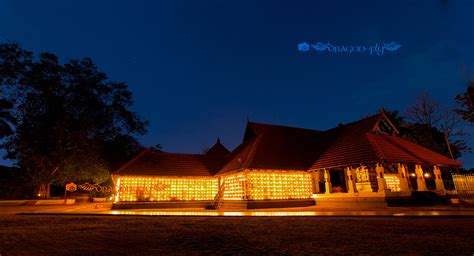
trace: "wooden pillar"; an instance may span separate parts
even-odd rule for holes
[[[399,163],[398,166],[398,170],[400,181],[400,191],[403,192],[410,192],[410,190],[408,182],[408,174],[406,169],[404,165]]]
[[[417,179],[417,184],[418,188],[417,191],[428,191],[423,174],[423,170],[421,166],[422,165],[415,165],[415,171]]]
[[[350,168],[352,167],[347,167],[346,172],[346,181],[348,192],[348,193],[353,194],[357,192],[355,181],[355,176],[354,169]]]
[[[436,186],[436,192],[442,195],[445,195],[446,193],[446,192],[442,178],[441,173],[441,171],[437,165],[434,165],[433,169],[434,173],[434,177]]]
[[[324,170],[325,186],[325,194],[329,194],[332,193],[332,185],[330,179],[330,174],[329,170],[325,169]]]
[[[385,193],[387,188],[386,183],[384,176],[384,169],[382,165],[377,163],[376,169],[377,179],[378,189],[378,193]]]
[[[318,170],[313,172],[312,173],[312,184],[313,194],[319,193],[320,191],[319,187],[320,171]]]

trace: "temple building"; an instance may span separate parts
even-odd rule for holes
[[[383,112],[361,120],[324,131],[248,122],[244,134],[242,143],[231,152],[224,147],[219,140],[205,154],[187,154],[156,152],[147,148],[112,174],[116,189],[115,204],[124,204],[132,202],[156,203],[168,207],[179,205],[184,207],[209,206],[215,208],[225,208],[237,205],[244,208],[286,207],[295,206],[335,204],[339,202],[349,202],[360,205],[366,202],[376,202],[385,203],[387,199],[410,197],[413,191],[431,191],[443,196],[446,192],[444,176],[448,168],[461,166],[461,163],[401,138],[397,129]]]

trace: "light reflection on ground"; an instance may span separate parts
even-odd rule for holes
[[[333,211],[335,212],[329,211],[320,212],[314,211],[250,211],[236,212],[214,211],[157,211],[113,210],[108,214],[117,215],[149,216],[244,216],[253,217],[262,216],[367,216],[369,217],[374,216],[399,217],[422,216],[472,216],[472,213],[454,212],[449,211],[445,212],[439,211],[414,211],[402,212],[380,211]]]
[[[227,211],[223,209],[219,210],[209,210],[198,208],[138,209],[117,209],[111,210],[111,204],[86,204],[80,205],[24,206],[0,206],[0,215],[5,214],[31,214],[54,215],[80,215],[85,216],[89,215],[106,216],[184,216],[221,217],[225,216],[234,217],[247,217],[272,216],[276,217],[293,216],[298,216],[335,217],[339,216],[348,217],[463,217],[474,218],[474,208],[463,208],[448,206],[412,207],[360,208],[331,208],[311,207],[289,208],[257,209],[253,210]]]

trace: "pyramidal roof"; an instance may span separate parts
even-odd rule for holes
[[[221,142],[219,137],[216,142],[205,154],[207,156],[225,156],[229,154],[230,152]]]

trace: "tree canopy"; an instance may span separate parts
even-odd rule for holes
[[[441,104],[427,93],[418,96],[412,105],[408,107],[404,115],[402,115],[397,111],[385,110],[387,116],[397,127],[400,132],[400,136],[448,157],[456,159],[462,156],[463,153],[470,152],[470,148],[466,139],[467,133],[464,128],[464,125],[461,118],[451,110]]]
[[[466,92],[462,94],[457,95],[455,99],[458,104],[458,108],[454,110],[458,114],[465,120],[473,124],[474,124],[474,81],[469,81],[467,87]]]
[[[2,146],[7,152],[7,158],[15,159],[19,166],[27,170],[35,185],[49,183],[53,180],[61,184],[73,180],[82,180],[100,183],[108,179],[112,162],[123,161],[141,147],[134,137],[145,134],[148,123],[136,113],[130,110],[133,104],[132,94],[125,83],[109,80],[106,74],[100,71],[90,58],[74,59],[61,63],[58,57],[50,52],[37,55],[25,50],[17,43],[0,44],[0,85],[5,101],[11,104],[4,107],[8,112],[7,119],[4,118],[0,103],[0,129],[4,120],[9,124],[15,123]]]

